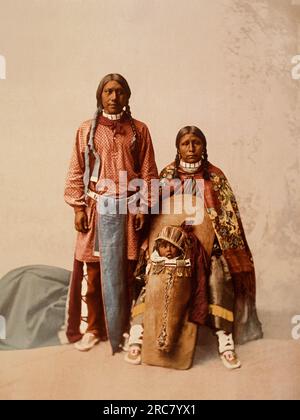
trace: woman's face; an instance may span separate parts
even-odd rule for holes
[[[181,159],[185,162],[190,163],[195,163],[200,161],[201,160],[201,156],[204,149],[203,143],[201,139],[199,138],[194,134],[185,134],[180,140],[178,149],[180,154]]]

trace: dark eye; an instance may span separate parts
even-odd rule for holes
[[[196,146],[201,146],[202,145],[201,141],[195,141],[192,143]]]

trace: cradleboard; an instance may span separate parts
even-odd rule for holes
[[[193,357],[197,334],[197,328],[195,324],[187,321],[187,312],[191,289],[191,267],[177,266],[169,267],[163,264],[156,264],[151,266],[147,281],[144,318],[144,330],[142,352],[142,362],[152,365],[181,369],[187,369],[191,366]]]
[[[197,336],[197,325],[188,321],[188,305],[192,288],[192,274],[191,267],[184,266],[185,260],[181,260],[175,268],[152,263],[150,271],[147,276],[144,322],[144,331],[142,351],[142,362],[151,365],[180,369],[187,369],[191,367],[193,359]],[[182,204],[186,197],[176,195],[162,202],[162,213],[154,217],[149,236],[149,252],[152,253],[154,242],[162,228],[168,225],[179,226],[185,221],[193,221],[193,232],[201,242],[208,255],[211,255],[215,234],[209,217],[204,207],[204,202],[193,196],[193,205],[197,206],[194,214]],[[182,205],[182,213],[175,214],[174,209],[178,208]],[[186,199],[191,201],[191,195]]]

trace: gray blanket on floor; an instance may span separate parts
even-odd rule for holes
[[[42,265],[32,265],[14,269],[0,279],[0,350],[23,349],[46,346],[56,345],[60,344],[58,333],[63,325],[65,320],[65,310],[69,283],[71,272],[61,268]]]

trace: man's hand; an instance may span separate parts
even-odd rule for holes
[[[81,210],[75,213],[75,228],[78,232],[85,233],[89,230],[88,225],[88,220],[87,215],[85,210]]]
[[[139,213],[135,215],[134,226],[135,226],[135,230],[138,231],[142,229],[144,225],[145,221],[145,214],[141,213]]]

